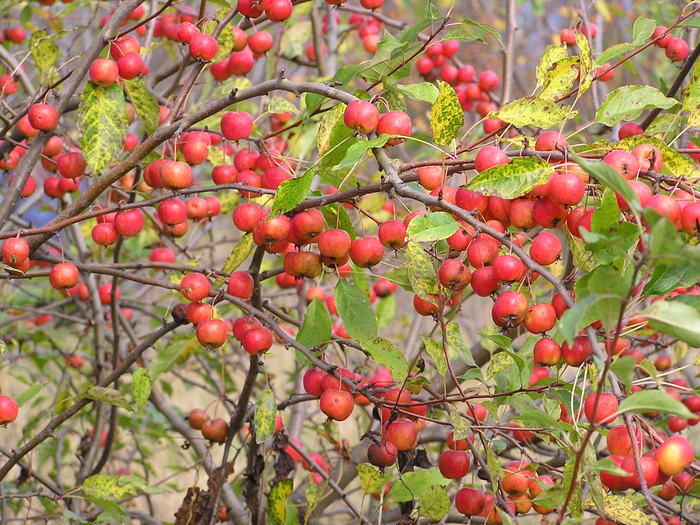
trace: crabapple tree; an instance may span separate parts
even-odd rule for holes
[[[698,443],[700,316],[700,65],[700,9],[695,2],[581,2],[318,0],[61,0],[28,0],[0,8],[0,237],[2,260],[0,266],[0,499],[3,522],[234,524],[592,523],[699,524]]]

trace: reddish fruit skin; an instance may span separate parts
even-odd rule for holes
[[[54,129],[58,123],[58,115],[57,111],[53,106],[46,104],[35,104],[30,107],[27,115],[29,123],[32,127],[38,130],[49,131]]]
[[[552,175],[549,182],[549,197],[556,203],[566,206],[572,206],[578,204],[583,197],[585,190],[585,183],[581,177],[574,173],[565,173],[558,175]]]
[[[201,428],[201,433],[205,438],[217,443],[222,443],[226,440],[226,436],[228,431],[228,425],[222,418],[217,418],[215,419],[209,419],[203,422]]]
[[[627,471],[628,475],[623,478],[623,483],[629,487],[635,489],[640,489],[641,487],[640,481],[636,466],[635,457],[627,457],[622,462],[620,466],[623,470]],[[651,487],[656,483],[659,473],[658,465],[654,459],[647,456],[642,456],[641,463],[642,471],[647,487]]]
[[[456,259],[449,259],[442,263],[438,271],[438,280],[442,286],[456,292],[463,290],[468,286],[471,280],[471,272],[468,267]]]
[[[14,422],[18,414],[18,406],[14,399],[10,397],[0,395],[0,425],[5,425]]]
[[[687,43],[681,38],[671,38],[671,40],[667,43],[666,48],[666,55],[670,60],[674,62],[678,62],[682,61],[686,59],[689,53],[689,47]]]
[[[454,500],[456,508],[460,513],[468,516],[479,515],[483,512],[486,504],[486,494],[482,491],[470,488],[462,488],[457,493]]]
[[[196,336],[201,345],[209,349],[217,348],[221,346],[225,343],[227,335],[227,331],[225,323],[219,319],[211,319],[198,323],[196,330]]]
[[[104,223],[102,224],[97,224],[92,230],[91,235],[94,242],[99,245],[106,246],[116,243],[118,239],[119,233],[113,223]]]
[[[117,64],[119,72],[119,76],[123,79],[130,80],[135,78],[143,73],[145,66],[143,59],[138,53],[129,53],[118,59]]]
[[[197,430],[201,430],[202,424],[206,421],[210,419],[209,415],[203,410],[198,408],[195,408],[190,412],[188,420],[191,428]]]
[[[462,451],[448,449],[441,453],[438,462],[438,466],[441,473],[446,479],[459,479],[463,477],[468,473],[470,465],[470,459],[466,452]]]
[[[76,178],[84,174],[87,164],[85,160],[81,154],[77,152],[73,152],[60,155],[57,162],[57,170],[61,176],[68,178]]]
[[[192,302],[187,305],[185,313],[188,321],[196,325],[200,323],[211,319],[213,310],[211,305],[209,304],[198,302]]]
[[[688,464],[694,460],[694,451],[688,440],[681,436],[674,436],[669,438],[656,450],[655,459],[659,466],[659,470],[664,474],[672,476],[682,472]]]
[[[499,296],[494,304],[492,311],[492,315],[495,323],[499,326],[506,327],[514,327],[523,322],[528,311],[528,302],[526,297],[519,292],[511,291],[506,291]]]
[[[396,461],[398,453],[396,446],[391,443],[374,443],[369,446],[367,453],[369,462],[374,466],[382,468],[392,466]]]
[[[378,110],[374,105],[367,101],[360,100],[356,100],[349,103],[344,112],[344,122],[347,127],[365,135],[370,133],[376,129],[379,123],[380,118]]]
[[[3,243],[1,253],[2,251],[2,259],[4,264],[13,265],[18,265],[23,263],[29,258],[29,245],[25,240],[17,237],[15,238],[8,239]]]
[[[57,290],[71,288],[77,285],[79,280],[79,273],[77,267],[71,263],[59,263],[52,268],[49,274],[49,279],[52,287]]]
[[[246,300],[251,299],[254,285],[254,279],[247,272],[239,271],[235,271],[231,276],[228,284],[227,293],[235,297]]]
[[[111,86],[116,81],[119,74],[119,69],[116,62],[108,59],[98,58],[91,65],[89,69],[89,76],[91,81],[97,85],[104,88]]]
[[[144,226],[144,217],[143,212],[139,209],[135,209],[131,210],[128,210],[117,212],[114,218],[114,224],[119,234],[125,237],[131,237],[136,235],[142,231]]]
[[[412,450],[417,443],[417,428],[414,422],[405,418],[399,418],[390,424],[385,424],[383,428],[387,442],[393,443],[399,451]]]
[[[592,353],[592,349],[587,337],[583,336],[575,338],[573,343],[570,347],[566,340],[562,345],[562,356],[564,360],[569,366],[576,367],[580,366],[585,361],[589,358]]]
[[[305,374],[303,380],[303,386],[305,391],[310,395],[317,397],[319,397],[323,394],[324,390],[321,383],[327,374],[324,372],[311,367]]]
[[[564,149],[568,147],[568,141],[559,133],[555,131],[547,131],[539,135],[534,146],[536,151],[554,151],[560,149]]]
[[[537,237],[532,244],[530,250],[530,255],[534,261],[541,265],[546,266],[555,262],[561,254],[562,246],[560,240],[554,234],[544,231],[539,233]]]
[[[425,166],[417,169],[417,174],[419,178],[419,182],[424,189],[430,191],[438,187],[444,183],[445,174],[440,166]]]
[[[271,331],[265,327],[261,327],[252,329],[246,332],[242,340],[242,346],[246,352],[252,355],[258,355],[265,352],[270,349],[273,343],[273,336]]]
[[[376,130],[378,135],[386,134],[391,135],[399,135],[403,137],[409,137],[412,132],[412,124],[409,116],[402,111],[394,110],[381,115]],[[405,141],[405,138],[398,137],[387,140],[387,144],[391,146],[399,144]]]
[[[254,128],[254,123],[251,115],[243,111],[238,112],[229,112],[224,115],[221,120],[221,130],[223,135],[227,140],[236,141],[249,138]]]
[[[487,70],[482,72],[478,80],[478,85],[481,90],[486,93],[493,92],[497,90],[500,84],[498,76],[494,71]]]
[[[201,33],[197,33],[192,36],[189,42],[189,49],[191,57],[195,59],[200,59],[205,62],[208,62],[214,58],[218,50],[218,44],[216,40],[213,36]]]
[[[403,221],[399,220],[390,220],[380,224],[378,231],[378,237],[381,244],[385,247],[392,250],[398,250],[402,248],[407,244],[406,235],[407,228]]]
[[[651,169],[658,173],[661,169],[663,165],[663,159],[662,154],[658,147],[650,144],[641,144],[632,149],[632,154],[636,159],[640,169],[646,170]]]
[[[539,303],[531,307],[530,307],[524,321],[525,328],[531,333],[536,334],[545,333],[553,328],[557,320],[554,308],[548,303]]]
[[[598,404],[595,416],[595,423],[601,424],[610,422],[614,419],[614,415],[617,410],[619,404],[617,399],[614,394],[601,393],[599,397],[597,393],[594,393],[588,396],[584,404],[584,412],[587,418],[590,422],[594,422],[593,417],[593,410],[596,403],[596,399],[598,399]]]
[[[700,229],[700,203],[693,203],[685,206],[681,212],[680,220],[681,226],[684,232],[692,236],[697,236]]]
[[[425,300],[421,298],[416,294],[413,299],[413,304],[414,308],[419,315],[424,316],[436,315],[440,310],[439,304],[440,302],[438,296],[432,296],[433,302]]]
[[[354,408],[354,399],[352,394],[341,390],[329,389],[324,391],[320,398],[320,410],[330,418],[339,421],[343,421],[350,417]]]
[[[383,254],[383,247],[378,237],[368,236],[369,237],[360,238],[352,241],[351,247],[349,253],[352,260],[356,265],[362,268],[368,268],[376,265],[382,260]]]
[[[480,173],[494,166],[508,164],[510,160],[506,153],[499,148],[494,146],[487,146],[480,149],[475,158],[475,170]]]
[[[555,341],[549,338],[542,338],[534,345],[533,354],[534,360],[538,363],[547,366],[555,366],[560,363],[562,356],[561,346]]]
[[[197,273],[192,273],[185,276],[181,282],[180,287],[180,291],[185,298],[192,302],[200,302],[209,295],[211,288],[209,281],[203,274]]]

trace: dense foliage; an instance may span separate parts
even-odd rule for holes
[[[454,5],[376,0],[212,0],[41,1],[1,2],[0,134],[0,351],[2,362],[0,410],[0,502],[2,521],[202,525],[216,523],[545,523],[698,524],[698,461],[700,310],[700,138],[700,45],[696,45],[700,6],[630,2],[466,1]]]

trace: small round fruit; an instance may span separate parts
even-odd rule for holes
[[[10,397],[6,396],[0,395],[0,425],[5,425],[13,422],[17,418],[18,412],[18,406],[14,399]]]
[[[376,467],[384,468],[394,465],[398,456],[398,451],[395,445],[391,443],[374,443],[369,446],[367,454],[369,462]]]
[[[588,420],[599,424],[608,423],[613,421],[619,405],[617,398],[614,394],[602,393],[599,397],[597,393],[594,393],[587,397],[584,406],[584,412]],[[595,416],[595,422],[593,411],[596,404],[596,399],[598,399]]]
[[[226,439],[228,429],[228,425],[222,418],[218,418],[214,419],[208,419],[201,424],[201,433],[205,438],[217,443],[223,443]]]
[[[190,413],[188,419],[191,428],[197,430],[201,430],[202,426],[204,422],[210,419],[209,415],[203,410],[198,408],[194,408]]]
[[[320,409],[325,415],[334,420],[339,421],[343,421],[350,417],[353,411],[355,405],[353,395],[349,392],[333,389],[329,389],[324,391],[320,398]]]
[[[459,479],[463,477],[468,473],[470,465],[470,460],[468,455],[466,452],[457,450],[448,450],[443,451],[438,460],[438,466],[441,473],[446,479]]]

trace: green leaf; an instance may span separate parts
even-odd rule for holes
[[[526,194],[538,185],[547,182],[554,171],[550,164],[543,160],[535,157],[516,157],[508,164],[495,166],[480,173],[467,184],[466,188],[485,195],[499,197],[505,199],[514,199]]]
[[[33,32],[29,43],[29,47],[32,57],[37,68],[42,75],[46,74],[50,70],[54,67],[58,59],[59,53],[59,49],[54,40],[57,35],[50,37],[44,29]]]
[[[376,312],[378,323],[378,328],[380,329],[385,327],[394,319],[396,311],[396,301],[393,293],[381,299],[378,304]]]
[[[440,41],[455,40],[461,42],[469,42],[476,41],[483,42],[483,39],[475,35],[465,27],[458,27],[450,27],[444,34]]]
[[[433,133],[433,140],[437,145],[446,146],[450,144],[457,136],[460,128],[464,125],[464,112],[459,102],[456,92],[450,85],[438,79],[439,92],[439,96],[431,107],[430,116],[431,129]]]
[[[134,398],[139,410],[143,407],[148,400],[150,396],[152,384],[147,368],[140,368],[135,371],[132,377],[132,391]]]
[[[277,483],[271,490],[268,496],[268,520],[271,525],[285,525],[286,509],[286,503],[292,492],[293,486],[293,480],[289,479],[285,479]]]
[[[193,332],[189,334],[178,334],[162,349],[158,349],[149,371],[149,375],[154,382],[158,376],[163,373],[168,372],[174,367],[181,355],[188,353],[200,347],[200,345]]]
[[[423,249],[420,245],[414,242],[408,242],[405,248],[406,268],[408,272],[408,277],[411,287],[416,295],[425,300],[435,303],[435,300],[429,296],[438,293],[437,280],[436,274],[432,259]]]
[[[447,370],[447,364],[444,352],[438,343],[434,340],[421,334],[421,338],[425,347],[426,351],[435,364],[438,372],[440,376],[444,376]]]
[[[147,134],[152,135],[159,126],[160,114],[159,106],[158,102],[155,98],[149,91],[143,77],[139,76],[131,80],[122,80],[130,101],[133,106],[135,111],[142,123]]]
[[[344,112],[347,106],[342,103],[335,106],[324,115],[319,124],[319,128],[317,136],[317,145],[319,156],[320,156],[328,149],[331,144],[331,137],[336,125],[340,127],[338,131],[342,131],[341,125],[347,130],[345,134],[349,137],[352,133],[352,131],[344,125],[344,119],[343,121]]]
[[[685,286],[691,286],[696,283],[700,276],[700,266],[693,264],[686,264],[682,266],[657,266],[654,270],[642,293],[643,296],[659,296],[670,292],[678,287]]]
[[[307,508],[305,517],[304,524],[308,523],[309,519],[317,505],[319,498],[320,494],[320,490],[318,485],[314,481],[311,473],[309,472],[307,475],[307,484],[305,490],[305,495],[307,502]],[[360,466],[358,465],[358,471]]]
[[[450,420],[452,425],[453,431],[453,440],[467,439],[471,431],[470,429],[471,425],[469,421],[465,418],[454,408],[450,413]]]
[[[84,391],[80,396],[89,399],[100,402],[104,402],[116,406],[123,408],[129,411],[134,411],[134,409],[130,402],[117,390],[105,387],[93,386]]]
[[[679,302],[661,301],[654,302],[642,312],[642,316],[646,318],[651,326],[661,332],[671,336],[687,343],[694,347],[700,347],[700,313],[695,309],[688,305]]]
[[[217,43],[218,47],[215,56],[212,58],[211,63],[216,63],[221,61],[228,57],[232,51],[235,41],[235,37],[231,27],[225,27],[217,39]],[[207,34],[211,35],[213,32],[217,24],[214,20],[210,20],[206,25],[204,31]]]
[[[362,348],[367,351],[375,362],[389,369],[394,380],[402,380],[408,376],[408,367],[405,356],[397,346],[392,342],[382,338],[375,338],[371,340],[365,340],[361,342]]]
[[[434,21],[429,18],[425,18],[411,26],[405,28],[397,35],[396,40],[403,43],[410,43],[415,42],[417,37],[420,33],[422,31],[431,25]]]
[[[568,58],[567,44],[561,44],[559,45],[550,45],[546,47],[544,52],[536,69],[537,87],[543,87],[548,76],[548,72],[555,64],[564,59]]]
[[[546,71],[543,84],[544,88],[537,97],[540,101],[540,106],[545,107],[543,101],[554,102],[567,93],[573,88],[574,82],[578,80],[578,68],[580,60],[579,57],[567,57],[560,60],[553,65]]]
[[[81,487],[82,490],[88,498],[100,499],[106,501],[114,502],[143,494],[157,494],[165,492],[166,489],[158,487],[151,487],[144,479],[134,476],[124,476],[101,474],[97,474],[86,479]]]
[[[274,114],[285,113],[290,113],[294,115],[300,112],[298,108],[292,103],[286,99],[281,97],[271,97],[268,103],[268,111]]]
[[[640,17],[635,22],[633,28],[633,42],[637,45],[645,43],[650,40],[656,27],[656,22],[651,19]]]
[[[490,35],[505,49],[503,42],[499,33],[491,25],[478,23],[470,19],[463,19],[461,24],[468,27],[475,27]]]
[[[322,301],[315,297],[309,305],[304,316],[303,324],[296,337],[297,342],[307,347],[314,347],[323,343],[330,341],[332,330],[332,323],[329,315]]]
[[[486,379],[492,379],[505,371],[514,363],[514,359],[508,351],[502,351],[494,354],[489,362]]]
[[[320,209],[329,228],[338,228],[347,232],[352,240],[356,239],[356,235],[352,224],[345,208],[340,203],[336,203],[325,206],[322,206]]]
[[[608,495],[604,497],[605,507],[606,516],[610,518],[615,522],[625,525],[653,525],[658,523],[655,519],[645,513],[643,509],[628,495],[623,496],[619,495]]]
[[[571,158],[592,177],[595,178],[621,195],[633,210],[641,211],[641,207],[637,195],[626,180],[615,170],[610,166],[602,162],[594,162],[582,159],[573,153],[570,153]]]
[[[470,348],[465,343],[462,337],[459,325],[455,322],[450,322],[446,328],[445,336],[449,347],[456,351],[457,353],[464,362],[471,367],[475,367],[477,366],[475,362]]]
[[[577,95],[577,99],[588,90],[593,80],[593,76],[591,74],[593,66],[592,62],[590,45],[587,37],[581,33],[581,31],[577,29],[575,32],[576,43],[579,50],[580,62],[580,78],[579,91]]]
[[[274,394],[270,388],[266,387],[255,402],[255,415],[256,441],[258,444],[263,442],[270,438],[274,434],[276,414],[277,408]]]
[[[81,97],[81,105],[78,111],[77,125],[81,134],[80,143],[82,154],[95,176],[106,166],[113,162],[121,155],[126,137],[128,123],[125,99],[121,88],[116,82],[107,88],[98,87],[88,81]]]
[[[372,59],[362,63],[357,75],[364,80],[371,83],[381,81],[386,84],[390,84],[394,81],[410,75],[411,67],[417,58],[416,52],[421,48],[422,43],[402,42],[386,31],[382,41],[377,44],[377,50]]]
[[[366,494],[373,494],[378,492],[383,487],[387,480],[385,475],[380,472],[378,468],[365,464],[360,464],[356,467],[362,490]]]
[[[656,26],[655,21],[641,17],[635,21],[633,29],[633,43],[622,43],[612,46],[604,51],[594,62],[594,68],[602,67],[605,63],[626,53],[647,42],[651,37]]]
[[[422,376],[411,376],[407,378],[405,384],[405,388],[413,394],[418,394],[425,387],[430,386],[430,381],[426,378]]]
[[[375,338],[377,334],[377,321],[368,299],[362,291],[356,286],[352,285],[345,279],[340,279],[336,285],[334,291],[334,295],[338,312],[343,322],[343,327],[351,338],[360,341],[367,341]]]
[[[354,131],[347,127],[344,122],[343,115],[346,105],[342,104],[332,109],[322,120],[319,129],[319,134],[317,141],[321,157],[320,170],[320,177],[322,181],[332,185],[338,187],[349,172],[349,167],[342,170],[333,170],[344,158],[349,148],[359,140],[354,135]],[[347,184],[353,187],[356,183],[356,178],[352,176],[348,179]]]
[[[449,214],[445,212],[428,213],[425,217],[416,216],[410,223],[407,230],[407,234],[410,240],[414,242],[430,242],[447,238],[456,232],[459,227],[459,223]]]
[[[437,99],[440,92],[434,84],[427,82],[421,82],[423,83],[418,83],[406,85],[401,85],[397,84],[392,87],[398,91],[413,100],[424,101],[433,104]]]
[[[593,214],[591,224],[591,230],[595,233],[609,233],[611,227],[619,225],[620,221],[619,217],[620,211],[616,198],[613,192],[607,187],[604,192],[601,204]]]
[[[305,199],[308,195],[316,173],[316,168],[311,168],[300,177],[284,181],[279,187],[276,194],[270,214],[271,219],[275,217],[279,214],[284,214],[293,209]]]
[[[448,497],[446,489],[438,485],[431,485],[420,499],[420,506],[421,514],[425,515],[435,520],[441,520],[449,512],[451,504],[450,498]]]
[[[253,249],[254,245],[252,233],[246,232],[228,256],[223,268],[221,272],[232,274],[245,260],[249,256]]]
[[[625,385],[628,391],[631,389],[634,371],[637,365],[636,357],[632,356],[623,356],[614,360],[610,367],[610,371],[616,375]]]
[[[650,86],[623,86],[608,94],[606,98],[596,112],[596,122],[606,125],[611,127],[623,121],[633,121],[639,117],[645,109],[656,108],[668,109],[679,103],[674,99],[668,98],[659,90]]]
[[[390,498],[397,502],[404,502],[419,498],[433,485],[445,486],[450,482],[442,476],[438,468],[434,467],[426,469],[422,469],[402,474],[401,481],[393,484],[389,494]]]
[[[35,384],[14,398],[18,407],[21,408],[30,400],[34,398],[43,388],[45,384]]]
[[[371,140],[360,140],[351,145],[347,150],[345,156],[337,165],[333,167],[333,171],[337,171],[346,168],[351,167],[360,162],[367,152],[375,148],[383,147],[390,138],[395,137],[393,136],[383,134],[380,136]]]
[[[683,403],[658,390],[644,390],[632,393],[621,402],[618,408],[619,413],[631,412],[635,413],[656,412],[678,416],[684,419],[690,419],[694,416]]]
[[[683,94],[682,111],[688,112],[688,121],[687,123],[689,127],[696,127],[700,126],[700,63],[696,63],[689,81],[683,89]]]
[[[542,98],[536,98],[524,97],[513,101],[503,105],[499,110],[489,113],[488,118],[497,118],[518,128],[527,126],[531,126],[546,129],[561,125],[565,120],[574,118],[579,112],[567,106],[560,106],[553,101]]]

